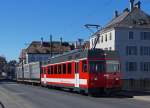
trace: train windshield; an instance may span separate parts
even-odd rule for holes
[[[115,61],[109,60],[110,61],[106,61],[106,64],[107,72],[120,72],[120,68],[119,61]]]
[[[89,68],[91,73],[96,73],[105,72],[105,61],[90,61],[89,64]]]

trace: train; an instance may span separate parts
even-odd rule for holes
[[[81,93],[90,94],[90,95],[104,93],[109,94],[113,91],[116,91],[121,90],[122,84],[122,79],[121,81],[122,76],[120,66],[120,61],[118,55],[116,51],[110,51],[99,49],[88,49],[82,50],[84,49],[79,49],[55,56],[50,58],[47,63],[38,63],[40,62],[28,64],[26,67],[24,66],[17,67],[18,72],[17,73],[17,81],[20,82],[35,82],[41,85],[42,86],[49,87],[53,87],[66,88],[72,91],[77,91]]]

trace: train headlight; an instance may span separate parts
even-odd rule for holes
[[[119,78],[116,78],[116,80],[119,80]]]
[[[95,81],[99,79],[97,78],[96,76],[94,79]]]
[[[110,75],[106,74],[103,76],[106,77],[108,79],[110,77],[108,76]]]

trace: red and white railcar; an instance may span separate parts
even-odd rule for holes
[[[77,90],[88,93],[96,93],[102,91],[100,90],[105,90],[120,89],[122,85],[121,80],[120,64],[119,61],[117,53],[114,51],[106,51],[99,49],[93,49],[91,50],[77,50],[60,55],[54,57],[50,59],[49,63],[47,65],[43,65],[42,67],[41,80],[41,84],[46,86],[65,87],[75,90]]]

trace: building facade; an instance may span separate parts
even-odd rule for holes
[[[115,18],[112,19],[103,29],[96,32],[90,39],[90,48],[93,48],[96,42],[96,48],[100,48],[106,50],[116,50],[118,53],[120,58],[121,64],[121,70],[123,74],[124,84],[124,88],[129,89],[143,89],[145,90],[150,89],[150,16],[143,11],[141,9],[140,3],[139,1],[136,5],[130,4],[134,7],[129,8],[131,9],[125,9],[120,15],[116,10],[115,14]]]
[[[24,64],[28,64],[34,62],[43,62],[48,61],[48,59],[52,56],[54,56],[58,54],[63,54],[61,53],[66,52],[72,50],[72,46],[70,45],[68,44],[70,43],[64,42],[61,43],[56,41],[52,42],[52,46],[50,43],[51,42],[49,42],[33,41],[27,48],[22,50],[19,58],[20,60],[20,65]]]

